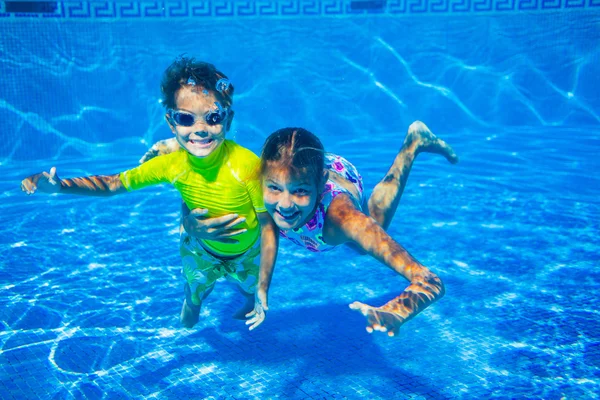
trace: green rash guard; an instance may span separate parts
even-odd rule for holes
[[[231,244],[207,240],[202,241],[207,248],[215,253],[226,256],[233,256],[242,254],[254,244],[260,235],[260,228],[256,213],[266,212],[263,200],[259,172],[260,159],[254,153],[230,140],[226,140],[211,154],[204,159],[193,156],[183,149],[176,152],[156,157],[137,167],[120,174],[120,179],[125,188],[129,191],[140,189],[147,186],[163,183],[170,183],[179,191],[185,203],[190,209],[201,208],[208,210],[207,217],[217,217],[233,213],[246,218],[245,222],[237,226],[236,229],[247,228],[246,232],[234,237],[240,242]]]

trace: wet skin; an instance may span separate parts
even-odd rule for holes
[[[350,303],[350,308],[359,311],[367,318],[367,332],[379,331],[387,332],[389,336],[397,335],[401,325],[415,316],[444,295],[444,285],[439,277],[420,263],[402,246],[391,238],[385,231],[391,222],[398,206],[414,162],[419,154],[424,152],[440,154],[453,164],[458,163],[458,158],[451,147],[432,133],[425,124],[417,120],[409,128],[402,146],[385,176],[375,187],[367,205],[369,216],[355,206],[358,195],[355,185],[331,171],[327,179],[334,181],[349,191],[351,195],[341,194],[334,198],[327,212],[323,232],[324,241],[331,245],[348,244],[363,253],[369,254],[410,281],[402,293],[382,306],[376,307],[359,302]],[[319,192],[316,186],[307,179],[294,180],[274,165],[264,178],[263,193],[267,210],[279,229],[293,229],[301,226],[312,217],[317,204],[314,194]],[[151,158],[154,153],[173,151],[173,140],[156,143],[146,156]],[[268,291],[271,275],[264,273],[262,288]]]

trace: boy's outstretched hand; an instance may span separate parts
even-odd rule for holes
[[[400,326],[403,324],[404,320],[400,315],[387,311],[383,310],[382,307],[373,307],[363,303],[356,301],[349,305],[349,307],[354,310],[360,311],[367,319],[367,326],[366,328],[367,332],[371,333],[375,330],[376,331],[387,332],[390,337],[396,336],[398,334]]]
[[[29,195],[33,194],[37,190],[47,193],[58,193],[61,189],[60,178],[56,174],[56,168],[52,167],[49,172],[44,172],[32,175],[22,180],[21,185],[21,190]]]
[[[250,325],[249,329],[250,331],[254,329],[260,325],[264,320],[266,316],[266,311],[268,311],[267,299],[267,295],[265,291],[259,289],[256,294],[254,310],[247,314],[246,315],[247,320],[245,325]]]

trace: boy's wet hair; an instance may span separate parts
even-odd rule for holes
[[[261,176],[265,176],[268,168],[280,168],[287,169],[293,178],[309,178],[311,182],[315,182],[318,186],[322,181],[325,164],[324,155],[324,148],[318,137],[305,129],[301,128],[283,128],[275,132],[268,137],[264,143],[261,155]]]
[[[194,58],[182,55],[177,58],[165,71],[161,82],[162,102],[166,109],[176,109],[175,94],[180,88],[193,82],[193,84],[203,88],[215,94],[218,100],[222,103],[224,107],[231,107],[233,100],[234,88],[232,84],[228,85],[227,89],[220,92],[216,90],[217,82],[221,79],[228,79],[226,75],[220,71],[212,64],[195,60]]]

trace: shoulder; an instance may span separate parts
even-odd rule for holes
[[[187,161],[187,151],[181,149],[172,153],[160,155],[149,160],[139,165],[137,168],[138,169],[146,171],[161,171],[165,172],[170,171],[176,171],[184,168]]]
[[[254,152],[232,141],[228,140],[224,143],[227,147],[229,155],[229,164],[245,178],[253,177],[257,177],[260,165],[260,159]]]
[[[230,154],[234,155],[248,162],[259,162],[259,157],[255,153],[248,149],[230,140],[226,140],[224,144],[227,148]]]
[[[324,224],[324,236],[327,242],[333,245],[338,245],[347,242],[348,238],[352,236],[353,232],[360,232],[364,230],[365,219],[369,218],[357,208],[349,195],[342,193],[332,200],[330,205],[326,212]]]

